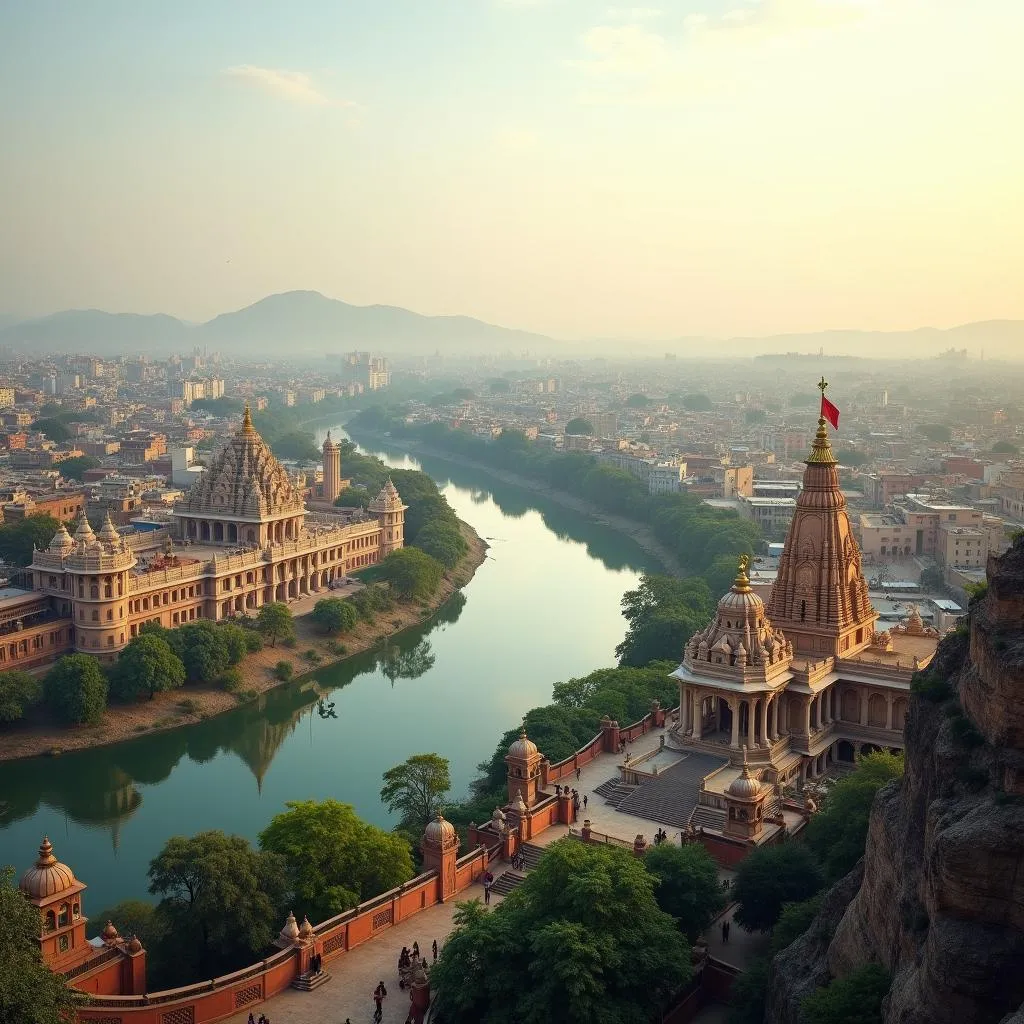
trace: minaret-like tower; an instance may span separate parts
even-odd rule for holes
[[[382,527],[380,554],[380,560],[404,546],[404,513],[409,506],[404,505],[390,477],[378,495],[367,507],[368,511],[377,517]]]
[[[323,473],[322,496],[324,501],[332,503],[337,499],[342,490],[341,465],[341,448],[332,438],[329,430],[322,448],[323,462]]]
[[[524,726],[517,739],[512,743],[504,759],[507,766],[507,784],[509,804],[514,806],[520,799],[527,809],[536,805],[540,780],[540,767],[543,757],[536,746],[527,736]]]
[[[869,645],[878,615],[872,607],[861,566],[861,554],[854,538],[837,471],[838,462],[831,448],[824,416],[820,416],[803,478],[803,488],[797,501],[767,609],[769,618],[793,644],[796,654],[816,660],[831,657],[848,657]],[[818,386],[823,394],[828,385],[823,377]]]

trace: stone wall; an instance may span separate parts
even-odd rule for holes
[[[800,1000],[819,986],[868,962],[882,963],[894,979],[882,1011],[885,1024],[996,1024],[1024,1003],[1024,774],[1024,545],[1020,542],[1004,556],[989,563],[989,591],[971,607],[969,631],[945,638],[926,676],[929,693],[913,696],[906,728],[906,771],[903,779],[880,790],[872,811],[865,857],[854,872],[827,893],[823,910],[807,934],[774,959],[766,1016],[769,1024],[798,1024]]]

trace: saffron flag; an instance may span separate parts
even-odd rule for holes
[[[838,430],[840,413],[837,407],[832,403],[822,393],[821,404],[821,416],[827,420],[832,425],[833,429]]]

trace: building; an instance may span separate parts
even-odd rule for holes
[[[789,497],[772,497],[742,496],[737,498],[739,510],[744,517],[757,523],[767,537],[771,538],[781,536],[785,533],[793,517],[796,506],[796,499]]]
[[[375,356],[368,352],[351,352],[343,357],[342,373],[345,383],[359,385],[366,390],[377,390],[390,386],[391,374],[389,362],[385,357]]]
[[[726,768],[704,779],[701,795],[705,826],[728,834],[729,784],[749,772],[758,783],[776,787],[762,814],[770,815],[783,786],[802,783],[823,773],[835,762],[852,763],[859,751],[900,748],[912,673],[930,662],[939,638],[936,630],[926,627],[913,606],[906,622],[880,634],[862,570],[861,555],[852,532],[824,419],[820,419],[768,602],[752,590],[744,557],[732,589],[720,600],[714,621],[687,642],[682,663],[673,674],[680,685],[680,714],[674,740],[685,748],[717,753],[728,759]],[[744,784],[741,795],[760,795]]]
[[[292,600],[329,589],[334,581],[356,569],[378,562],[404,544],[404,505],[390,479],[366,511],[338,510],[334,513],[308,513],[301,495],[254,428],[247,408],[241,427],[168,518],[165,551],[152,557],[138,556],[113,523],[109,514],[97,535],[84,517],[72,536],[62,524],[47,549],[35,552],[31,567],[33,590],[26,600],[46,599],[49,614],[69,629],[62,649],[41,648],[52,658],[71,649],[111,660],[149,620],[171,628],[191,621],[254,614],[266,603]],[[43,629],[62,628],[50,622]]]
[[[323,457],[322,499],[332,505],[341,493],[343,486],[341,474],[341,452],[340,445],[333,441],[329,430],[322,449]]]
[[[72,522],[84,514],[85,502],[85,494],[79,491],[60,491],[47,494],[26,495],[21,499],[3,505],[3,520],[8,522],[34,515],[47,514],[63,522]]]

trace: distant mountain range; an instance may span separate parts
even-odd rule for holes
[[[39,318],[14,322],[0,314],[0,347],[24,353],[88,352],[99,355],[141,354],[164,355],[198,346],[230,356],[318,355],[333,352],[369,349],[386,353],[500,354],[544,351],[569,357],[589,355],[627,356],[675,352],[683,356],[744,355],[825,350],[825,354],[890,358],[930,358],[950,348],[968,349],[971,356],[1016,359],[1024,358],[1024,321],[991,319],[946,329],[930,328],[896,332],[842,330],[727,339],[685,338],[654,342],[604,339],[562,343],[544,335],[497,326],[465,316],[426,316],[391,305],[354,306],[310,290],[274,294],[242,309],[217,316],[206,323],[191,324],[167,315],[113,314],[98,310],[67,310]]]
[[[321,354],[325,352],[369,349],[394,352],[491,352],[534,350],[558,344],[546,336],[500,327],[465,316],[426,316],[393,306],[356,306],[309,291],[294,291],[270,296],[242,309],[222,314],[203,324],[189,324],[168,315],[113,314],[97,310],[68,310],[0,328],[0,345],[19,351],[46,353],[81,351],[99,355],[171,353],[198,345],[228,355]]]

